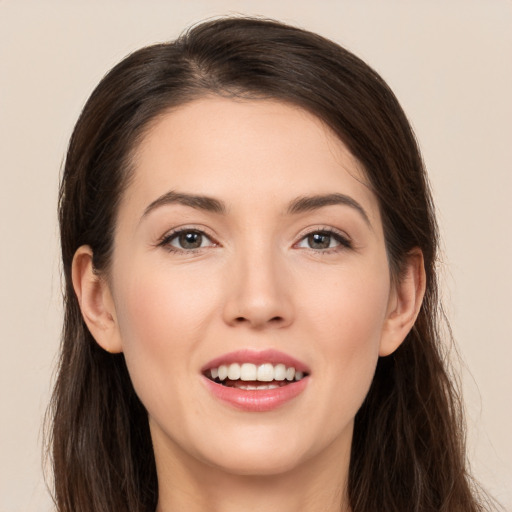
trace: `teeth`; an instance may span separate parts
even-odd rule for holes
[[[267,364],[263,364],[258,367],[257,374],[257,380],[260,381],[266,382],[270,382],[275,379],[274,378],[274,368],[272,364],[268,363]]]
[[[285,380],[286,376],[286,366],[283,364],[279,364],[274,367],[274,379],[277,381],[281,381]]]
[[[256,365],[248,363],[245,363],[241,365],[241,373],[240,377],[242,381],[253,381],[257,380],[257,369]]]
[[[218,377],[221,381],[226,379],[228,375],[228,367],[225,365],[220,365],[218,369]]]
[[[236,363],[234,363],[229,366],[228,371],[228,378],[231,380],[238,380],[240,377],[240,365]]]
[[[227,379],[232,380],[269,382],[276,381],[299,381],[304,377],[304,373],[300,371],[296,371],[294,367],[287,367],[283,364],[272,365],[271,363],[257,365],[250,363],[233,363],[229,365],[221,365],[217,368],[210,368],[210,377],[214,380],[218,378],[221,382]],[[278,385],[272,385],[272,387],[264,386],[254,386],[248,385],[246,386],[237,386],[241,389],[272,389]]]
[[[262,390],[275,389],[281,387],[275,384],[270,384],[268,385],[262,385],[258,386],[248,385],[241,385],[235,386],[238,388],[236,389],[249,390]]]

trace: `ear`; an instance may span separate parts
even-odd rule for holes
[[[398,278],[398,282],[394,283],[390,295],[387,314],[380,345],[379,356],[387,356],[394,352],[401,344],[413,326],[419,313],[425,292],[426,278],[423,255],[419,248],[415,248],[408,253],[405,269]]]
[[[81,246],[75,253],[72,264],[72,280],[84,320],[89,330],[96,341],[106,352],[115,353],[122,352],[122,347],[115,310],[114,303],[108,283],[94,271],[92,259],[94,254],[89,246]]]

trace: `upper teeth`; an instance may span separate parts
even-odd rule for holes
[[[257,381],[270,382],[274,380],[279,381],[290,381],[303,379],[304,375],[302,371],[296,371],[294,367],[287,367],[283,364],[273,365],[269,363],[258,365],[250,363],[233,363],[229,365],[221,365],[217,368],[212,368],[210,371],[212,379],[218,379],[222,381],[226,379],[248,381]]]

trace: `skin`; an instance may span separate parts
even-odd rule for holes
[[[402,282],[392,285],[377,199],[366,184],[364,170],[339,139],[317,118],[296,107],[273,101],[239,101],[209,96],[168,112],[151,126],[136,152],[134,178],[127,188],[119,208],[112,263],[108,278],[92,273],[91,248],[81,247],[74,257],[73,280],[85,320],[97,342],[110,353],[123,351],[135,389],[148,411],[159,480],[159,512],[187,511],[330,511],[349,510],[345,495],[354,418],[370,386],[378,357],[388,355],[400,345],[413,324],[421,303],[425,283],[421,251],[411,251]],[[217,356],[241,349],[278,349],[304,362],[311,370],[307,387],[298,397],[270,412],[245,412],[215,399],[204,385],[201,368]],[[169,191],[210,197],[222,202],[226,212],[220,213],[173,202],[146,209]],[[288,208],[297,197],[341,193],[359,204],[364,213],[350,204],[333,204],[293,214]],[[178,228],[204,232],[201,248],[191,250],[182,247],[172,231]],[[308,235],[322,232],[329,248],[319,248]]]

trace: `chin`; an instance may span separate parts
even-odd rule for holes
[[[304,462],[303,457],[296,453],[270,453],[266,450],[258,450],[258,452],[240,449],[233,457],[227,457],[217,458],[209,464],[220,470],[231,475],[260,477],[275,476],[291,472]]]
[[[196,453],[199,459],[209,465],[230,474],[244,476],[267,476],[278,475],[292,472],[307,462],[317,454],[325,450],[326,437],[321,435],[315,435],[311,432],[304,432],[299,429],[292,429],[289,425],[278,428],[270,428],[261,424],[246,428],[240,428],[235,430],[223,430],[220,439],[214,435],[210,435],[208,445],[199,446]]]

